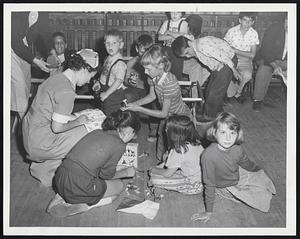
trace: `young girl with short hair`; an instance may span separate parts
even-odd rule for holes
[[[203,150],[200,137],[195,128],[194,124],[190,118],[184,115],[171,115],[166,121],[166,126],[165,131],[167,136],[168,148],[169,151],[167,160],[164,168],[156,167],[150,169],[150,182],[153,186],[175,191],[186,194],[198,194],[202,192],[203,187],[201,181],[200,156]]]
[[[247,157],[241,144],[243,143],[243,131],[237,118],[232,113],[224,112],[219,114],[215,120],[207,131],[207,137],[214,142],[203,151],[201,158],[201,167],[203,177],[205,212],[203,213],[193,215],[193,219],[206,221],[210,219],[213,209],[216,188],[225,189],[226,193],[228,190],[234,197],[257,209],[266,212],[269,210],[270,202],[272,195],[276,193],[275,187],[272,182],[261,168]]]
[[[116,171],[116,167],[126,148],[126,143],[133,139],[141,127],[139,119],[134,112],[120,110],[113,113],[105,119],[102,125],[102,130],[94,130],[87,135],[78,142],[67,155],[63,162],[57,170],[54,179],[55,186],[57,194],[50,204],[47,210],[50,214],[60,217],[68,216],[83,212],[95,207],[102,206],[110,203],[119,196],[123,189],[123,183],[119,178],[130,177],[134,177],[135,169],[131,167]]]
[[[164,119],[173,114],[185,115],[192,118],[191,112],[187,105],[183,102],[180,87],[175,76],[171,73],[169,71],[171,67],[171,63],[166,52],[159,45],[155,44],[144,53],[141,59],[141,63],[145,69],[145,73],[152,79],[148,79],[148,83],[150,87],[148,95],[141,99],[128,104],[124,109],[140,112],[150,116],[162,119],[158,130],[157,151],[157,157],[159,161],[163,161],[163,155],[165,151],[165,143],[163,137]],[[157,96],[161,109],[150,109],[142,106],[154,101]]]

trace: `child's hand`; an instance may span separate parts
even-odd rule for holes
[[[198,220],[202,220],[203,222],[207,222],[210,218],[212,214],[212,212],[205,212],[201,213],[196,213],[192,215],[191,220],[195,221]]]
[[[124,110],[139,111],[140,106],[134,103],[129,103],[128,102],[127,107],[122,107],[121,110],[123,110],[124,112]]]
[[[92,90],[95,91],[95,92],[100,90],[101,88],[100,82],[98,81],[96,81],[92,87]]]
[[[107,96],[106,92],[102,92],[101,94],[100,92],[100,100],[102,101],[106,100],[108,96]]]
[[[57,56],[56,51],[55,49],[51,49],[50,52],[51,55],[56,56]]]
[[[89,118],[85,115],[80,115],[80,116],[76,118],[76,121],[80,123],[80,124],[84,124],[89,122]]]

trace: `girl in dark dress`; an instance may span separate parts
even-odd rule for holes
[[[47,211],[54,216],[63,217],[72,215],[86,211],[92,208],[109,204],[122,192],[124,186],[120,178],[134,177],[135,169],[131,167],[116,171],[116,167],[126,148],[126,144],[135,137],[136,133],[140,128],[140,121],[134,112],[117,110],[119,111],[113,113],[105,119],[102,125],[102,130],[95,130],[91,132],[83,138],[74,146],[56,172],[54,180],[57,193],[54,199],[50,202]]]

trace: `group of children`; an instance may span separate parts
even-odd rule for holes
[[[171,71],[175,55],[188,57],[201,55],[200,51],[208,51],[212,57],[219,59],[221,63],[217,63],[202,56],[201,60],[207,63],[211,69],[215,78],[208,87],[213,88],[213,83],[226,77],[227,87],[233,74],[239,75],[234,66],[234,52],[229,50],[228,46],[214,38],[205,38],[201,40],[193,41],[183,35],[188,33],[188,24],[181,19],[181,13],[171,13],[171,21],[164,23],[160,32],[160,40],[165,40],[165,45],[153,44],[152,36],[142,35],[137,39],[136,49],[139,55],[126,62],[121,53],[124,45],[122,32],[115,30],[108,31],[104,38],[106,51],[108,55],[104,62],[100,76],[94,80],[92,90],[98,94],[97,100],[101,102],[101,109],[107,117],[102,126],[103,130],[95,130],[88,134],[84,131],[68,151],[51,158],[61,161],[56,164],[54,182],[57,194],[48,207],[48,212],[57,216],[66,216],[89,210],[94,207],[108,204],[121,193],[123,186],[119,178],[133,176],[135,171],[131,168],[116,172],[116,165],[125,150],[125,144],[134,138],[141,125],[134,112],[160,119],[157,135],[156,155],[159,164],[150,170],[151,183],[155,186],[188,194],[200,194],[204,190],[205,213],[198,215],[196,219],[208,220],[212,213],[216,188],[229,188],[240,184],[239,167],[252,172],[260,172],[264,181],[260,188],[269,196],[276,192],[272,183],[259,167],[246,156],[241,145],[243,141],[243,132],[239,122],[235,116],[226,112],[220,113],[220,95],[210,92],[207,99],[214,98],[206,108],[207,114],[214,117],[211,126],[207,132],[207,138],[213,142],[204,150],[201,144],[201,139],[195,127],[189,107],[183,102],[178,79]],[[61,133],[65,140],[65,132],[73,128],[78,131],[86,119],[68,121],[64,115],[71,114],[74,100],[74,88],[88,82],[96,73],[98,55],[93,53],[84,58],[85,54],[75,53],[67,54],[63,51],[66,46],[64,35],[55,33],[54,37],[55,51],[48,60],[58,73],[62,71],[61,77],[64,81],[64,88],[68,88],[72,107],[60,107],[57,103],[48,120],[52,121],[51,129],[56,133]],[[31,134],[27,132],[39,111],[40,104],[34,102],[25,121],[24,140],[31,145],[34,138],[25,138]],[[49,92],[53,92],[53,101],[65,100],[47,87],[52,86],[56,89],[59,85],[53,86],[57,81],[51,83],[51,76],[39,89],[35,101],[46,101],[38,96]],[[264,207],[256,206],[262,202],[259,198],[252,204],[245,200],[247,204],[267,212],[271,197],[266,197]],[[31,159],[40,163],[52,157],[48,156],[44,158],[38,157]],[[32,157],[35,148],[27,146],[27,150]],[[157,99],[159,106],[149,105]],[[225,55],[219,46],[228,49]],[[77,55],[80,66],[75,65]],[[208,49],[198,47],[203,43]],[[213,47],[223,53],[214,52]],[[170,51],[176,53],[170,58]],[[128,103],[122,105],[126,98]]]

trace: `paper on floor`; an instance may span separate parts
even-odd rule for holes
[[[142,202],[131,207],[117,209],[117,211],[119,211],[129,213],[141,214],[147,218],[152,220],[153,219],[154,219],[157,214],[159,207],[160,204],[149,200],[146,200]]]

